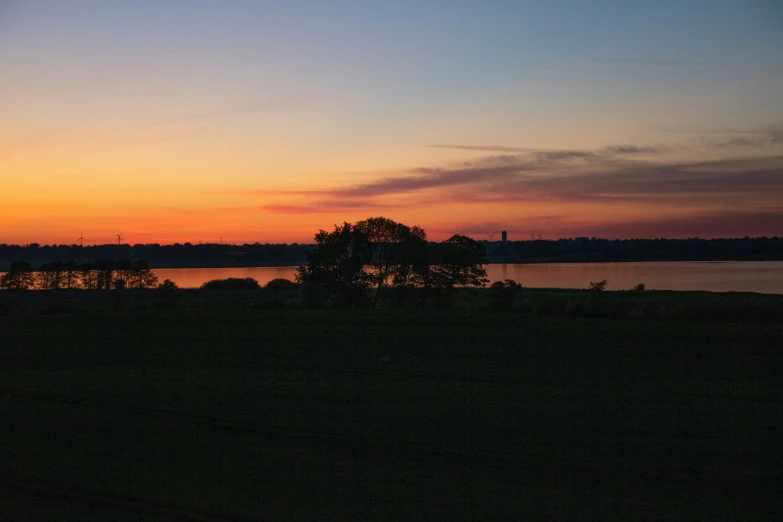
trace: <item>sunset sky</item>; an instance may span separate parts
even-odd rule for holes
[[[113,242],[120,231],[128,243],[223,242],[311,242],[317,229],[379,215],[424,228],[432,240],[460,232],[479,238],[506,229],[511,239],[527,239],[534,228],[545,237],[729,237],[783,234],[783,3],[776,0],[715,1],[395,1],[0,0],[0,243],[75,243],[82,232],[89,244]]]

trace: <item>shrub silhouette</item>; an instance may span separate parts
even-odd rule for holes
[[[252,278],[229,278],[225,279],[217,279],[206,282],[201,285],[201,289],[214,290],[256,290],[261,288],[258,282]]]
[[[268,282],[264,287],[265,289],[279,291],[289,291],[298,290],[300,285],[294,282],[287,279],[280,278],[276,278]]]
[[[156,290],[156,299],[155,306],[162,308],[173,308],[176,304],[180,297],[178,286],[173,281],[166,279],[163,283],[159,284]]]
[[[661,315],[658,304],[654,302],[649,302],[645,304],[642,310],[642,318],[653,320],[660,319]]]
[[[591,307],[583,303],[575,303],[570,306],[569,315],[573,317],[592,317],[594,314],[594,309]]]
[[[518,283],[507,278],[505,281],[497,281],[491,284],[489,288],[489,303],[490,309],[497,311],[506,311],[511,310],[515,296],[522,292],[522,286]]]
[[[537,314],[545,316],[566,316],[568,312],[568,301],[565,299],[547,299],[540,302],[537,309]]]
[[[605,290],[608,284],[608,280],[605,279],[600,281],[594,282],[590,282],[589,286],[588,287],[589,290],[595,292],[601,292]]]
[[[633,287],[632,291],[638,292],[642,292],[646,290],[646,286],[644,283],[640,283]]]

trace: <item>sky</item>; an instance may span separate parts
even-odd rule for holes
[[[776,0],[592,1],[332,0],[271,2],[250,0],[0,0],[0,243],[73,244],[83,234],[88,245],[114,242],[119,231],[128,243],[218,242],[309,243],[317,230],[378,215],[423,228],[434,241],[460,232],[480,239],[507,229],[510,239],[528,239],[534,229],[547,239],[589,236],[610,238],[783,236],[783,4]]]

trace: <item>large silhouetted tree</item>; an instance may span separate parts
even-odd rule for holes
[[[427,243],[425,231],[418,227],[409,227],[386,218],[378,217],[365,220],[352,225],[346,222],[341,226],[336,226],[333,232],[320,231],[316,234],[317,248],[310,256],[308,265],[298,268],[297,282],[302,283],[305,295],[320,290],[333,294],[352,304],[371,303],[374,307],[383,293],[390,288],[407,294],[449,292],[456,287],[483,286],[486,281],[484,244],[466,237],[457,235],[440,244]]]
[[[367,300],[366,291],[369,285],[369,278],[364,269],[364,257],[363,253],[367,239],[354,230],[351,224],[346,222],[341,226],[335,225],[334,232],[319,231],[316,235],[317,249],[309,255],[308,264],[297,269],[296,281],[302,284],[306,296],[313,296],[322,291],[335,295],[348,304],[360,304]]]
[[[413,266],[426,260],[421,256],[426,255],[426,234],[421,228],[414,226],[412,228],[383,217],[377,217],[360,221],[353,226],[354,233],[361,239],[360,249],[366,269],[367,277],[374,292],[372,299],[373,307],[377,304],[379,298],[384,289],[395,285],[400,286],[408,283],[408,276],[412,271]]]

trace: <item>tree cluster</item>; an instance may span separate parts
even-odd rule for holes
[[[24,290],[37,289],[46,290],[69,289],[104,290],[140,289],[156,287],[158,280],[146,261],[118,260],[120,261],[100,261],[78,264],[73,261],[44,263],[38,271],[33,271],[31,265],[25,261],[15,261],[9,266],[9,271],[0,278],[0,288],[11,290]]]
[[[485,264],[485,248],[483,244],[465,236],[455,235],[440,243],[427,242],[425,231],[418,227],[410,227],[382,217],[375,217],[352,224],[346,222],[331,232],[319,231],[315,237],[317,244],[315,251],[309,256],[308,264],[298,269],[296,279],[302,286],[306,297],[317,302],[320,296],[329,296],[339,303],[355,306],[371,305],[376,306],[382,296],[387,295],[415,304],[426,306],[428,302],[447,300],[456,287],[481,287],[487,283]]]

